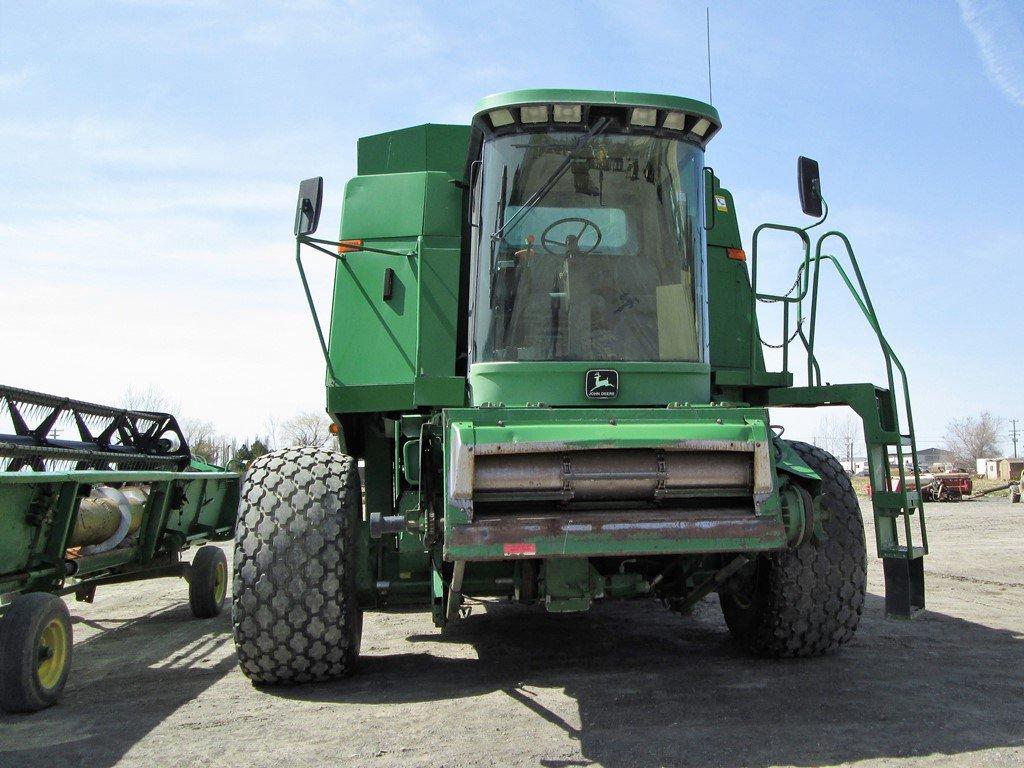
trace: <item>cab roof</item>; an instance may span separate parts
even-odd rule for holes
[[[645,120],[633,124],[649,126],[653,109],[656,113],[654,128],[675,128],[685,114],[685,131],[692,132],[695,126],[700,127],[695,138],[703,145],[722,127],[718,111],[709,104],[696,100],[678,96],[620,91],[565,89],[531,89],[498,93],[483,98],[477,105],[473,123],[486,131],[505,127],[499,122],[506,119],[506,112],[516,122],[536,124],[535,119],[527,119],[520,108],[545,105],[596,107],[622,107],[630,110],[631,120]],[[560,120],[557,115],[549,114],[547,121],[568,122],[572,120]],[[640,108],[640,113],[634,112],[634,108]],[[670,125],[664,125],[667,118]]]

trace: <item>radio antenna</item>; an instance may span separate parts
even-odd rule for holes
[[[710,10],[709,6],[706,6],[706,20],[707,42],[708,83],[709,89],[709,103],[713,106],[712,83],[711,47],[710,28]]]

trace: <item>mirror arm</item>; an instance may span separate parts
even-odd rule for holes
[[[337,386],[338,382],[330,359],[329,352],[311,293],[308,282],[301,260],[301,247],[303,238],[299,236],[296,240],[296,261],[307,301],[313,320],[330,379],[330,386]],[[318,248],[318,250],[325,250],[328,254],[334,255],[324,249]]]
[[[328,348],[303,265],[301,259],[301,249],[303,245],[307,245],[339,261],[345,261],[345,254],[340,254],[327,249],[322,245],[346,246],[352,251],[365,251],[406,258],[417,256],[416,252],[412,251],[405,253],[363,246],[354,246],[347,243],[311,237],[307,235],[297,235],[296,241],[295,259],[306,298],[314,323],[323,356],[330,379],[329,386],[338,386],[338,380],[331,361]]]
[[[363,245],[354,245],[349,242],[322,239],[301,235],[296,238],[299,243],[308,245],[336,259],[343,260],[345,255],[329,251],[319,245],[345,246],[349,252],[357,252],[362,251],[400,257],[416,257],[416,251],[403,252],[377,248]]]
[[[808,226],[803,228],[805,232],[824,223],[828,216],[829,210],[826,200],[820,194],[818,195],[823,207],[823,215],[819,220]]]

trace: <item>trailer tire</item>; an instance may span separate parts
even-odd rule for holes
[[[240,669],[256,684],[288,684],[325,680],[352,673],[359,650],[363,615],[356,596],[356,532],[362,516],[360,485],[354,458],[314,447],[283,449],[257,458],[249,465],[243,485],[236,528],[233,579],[232,625]]]
[[[34,712],[50,706],[57,701],[65,685],[71,666],[73,642],[72,627],[68,608],[62,599],[49,593],[33,592],[17,596],[10,604],[0,622],[0,708],[10,712]]]
[[[227,580],[227,559],[222,549],[213,545],[205,545],[198,550],[191,564],[189,578],[189,600],[191,609],[194,616],[201,619],[212,618],[220,614],[226,594]]]
[[[866,553],[863,521],[855,492],[841,464],[830,454],[810,444],[787,441],[796,452],[822,479],[823,504],[829,512],[822,523],[826,537],[824,542],[815,537],[796,548],[759,556],[748,578],[747,590],[720,592],[720,601],[730,634],[744,647],[755,654],[773,657],[811,657],[829,652],[848,642],[853,636],[859,623],[866,592]]]
[[[1010,492],[1010,499],[1011,503],[1020,503],[1021,499],[1021,491],[1019,488],[1015,488],[1011,485]]]

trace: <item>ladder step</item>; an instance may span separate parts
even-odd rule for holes
[[[916,491],[909,491],[905,492],[873,492],[872,501],[874,509],[888,516],[894,517],[904,514],[912,514],[914,510],[920,507],[920,494]]]
[[[912,445],[912,435],[893,432],[881,432],[873,435],[873,439],[869,444],[872,446],[894,447],[897,445],[908,447]]]
[[[903,545],[896,547],[884,549],[880,552],[883,558],[899,558],[909,560],[923,558],[926,553],[925,548],[920,546],[914,546],[909,549]]]

